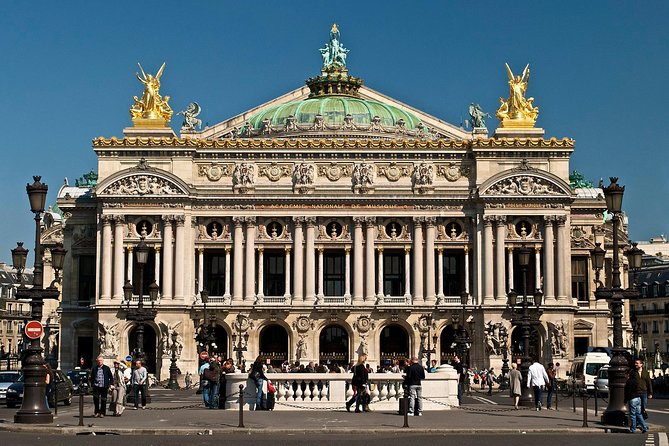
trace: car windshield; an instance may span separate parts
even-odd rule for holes
[[[597,373],[602,366],[607,365],[604,363],[588,363],[586,367],[586,369],[585,373],[588,375],[597,375]]]
[[[602,379],[608,379],[608,369],[604,370],[600,370],[599,374],[599,378]]]
[[[20,375],[17,373],[0,373],[0,382],[5,383],[11,383],[16,382],[19,378]]]

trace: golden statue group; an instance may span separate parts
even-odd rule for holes
[[[164,62],[154,77],[152,74],[146,74],[140,64],[138,64],[142,75],[136,73],[138,80],[145,86],[143,94],[141,98],[134,96],[134,103],[130,109],[131,118],[135,126],[144,127],[166,127],[170,120],[173,113],[172,108],[168,105],[169,97],[162,98],[159,92],[160,88],[160,78],[166,65]]]
[[[509,95],[508,99],[500,98],[501,105],[497,111],[496,115],[500,122],[501,127],[506,128],[533,128],[538,115],[539,109],[533,105],[534,98],[525,98],[530,73],[529,64],[525,67],[521,76],[516,75],[515,77],[507,62],[506,67],[509,80]]]

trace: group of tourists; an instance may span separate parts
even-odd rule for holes
[[[114,416],[121,416],[124,411],[128,390],[133,391],[134,401],[134,409],[138,411],[140,401],[142,409],[146,409],[146,396],[148,380],[148,373],[141,360],[136,360],[132,369],[127,368],[123,362],[115,360],[113,364],[114,370],[104,364],[104,357],[99,355],[96,359],[96,364],[92,367],[89,378],[94,404],[94,416],[99,419],[106,416],[108,395],[112,398],[108,407]]]

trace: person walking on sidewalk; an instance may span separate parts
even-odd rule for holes
[[[104,417],[106,413],[107,394],[108,394],[110,386],[113,382],[113,376],[110,368],[104,364],[104,357],[101,355],[96,358],[96,364],[91,370],[89,381],[91,382],[94,403],[95,417]]]
[[[253,380],[255,384],[256,388],[256,399],[255,410],[265,410],[265,407],[263,403],[263,388],[264,382],[268,379],[265,375],[263,370],[264,362],[262,356],[258,356],[252,365],[249,374],[249,378]]]
[[[495,378],[494,372],[494,368],[490,368],[487,374],[486,375],[486,383],[488,387],[488,390],[487,395],[491,396],[492,394],[492,390]]]
[[[636,432],[637,426],[641,428],[642,433],[648,432],[648,428],[646,424],[643,416],[641,407],[642,403],[642,394],[640,390],[639,391],[641,378],[636,370],[632,371],[627,370],[626,375],[627,380],[624,388],[625,402],[627,402],[630,421],[630,432],[632,433]]]
[[[409,405],[408,414],[411,415],[422,416],[422,380],[425,379],[425,371],[416,356],[411,357],[411,364],[407,369],[407,375],[405,381],[409,391]]]
[[[547,390],[547,409],[550,410],[552,409],[552,400],[554,395],[557,388],[556,373],[553,363],[549,363],[546,372],[548,377]]]
[[[542,407],[542,388],[548,384],[549,378],[543,365],[534,358],[532,358],[533,363],[528,370],[527,386],[532,388],[534,392],[535,406],[536,411],[540,411]]]
[[[142,365],[142,361],[138,359],[135,362],[135,368],[132,373],[131,381],[134,397],[134,410],[138,410],[139,397],[140,392],[141,394],[141,405],[142,409],[146,409],[146,390],[148,375],[147,369]]]
[[[221,366],[217,357],[212,356],[210,360],[209,368],[204,371],[205,380],[208,380],[209,384],[204,391],[208,393],[208,403],[207,407],[210,409],[219,409],[219,396],[221,376]]]
[[[638,389],[637,389],[641,399],[641,407],[642,415],[647,418],[646,410],[648,405],[648,398],[653,399],[653,388],[652,381],[649,374],[647,370],[643,369],[643,361],[637,357],[634,362],[634,368],[639,377],[638,384],[637,382]]]
[[[519,401],[520,397],[522,393],[522,377],[521,372],[517,370],[517,366],[516,362],[511,364],[511,369],[509,372],[509,377],[510,395],[513,399],[515,409],[518,409]]]
[[[124,403],[126,388],[125,377],[119,360],[114,360],[114,366],[113,377],[111,389],[111,407],[113,412],[113,416],[121,416],[124,410]]]
[[[351,384],[354,393],[351,399],[346,404],[346,410],[350,412],[351,407],[355,402],[355,412],[359,414],[361,403],[363,406],[363,410],[368,410],[364,403],[364,396],[362,395],[366,390],[367,383],[369,378],[365,363],[367,359],[367,355],[363,354],[359,354],[356,366],[352,367],[353,376],[351,380]]]

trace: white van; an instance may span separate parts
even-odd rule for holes
[[[609,364],[610,358],[607,353],[591,352],[583,356],[575,358],[572,363],[569,375],[569,385],[574,384],[576,391],[584,389],[589,392],[594,391],[594,381],[601,367]]]

